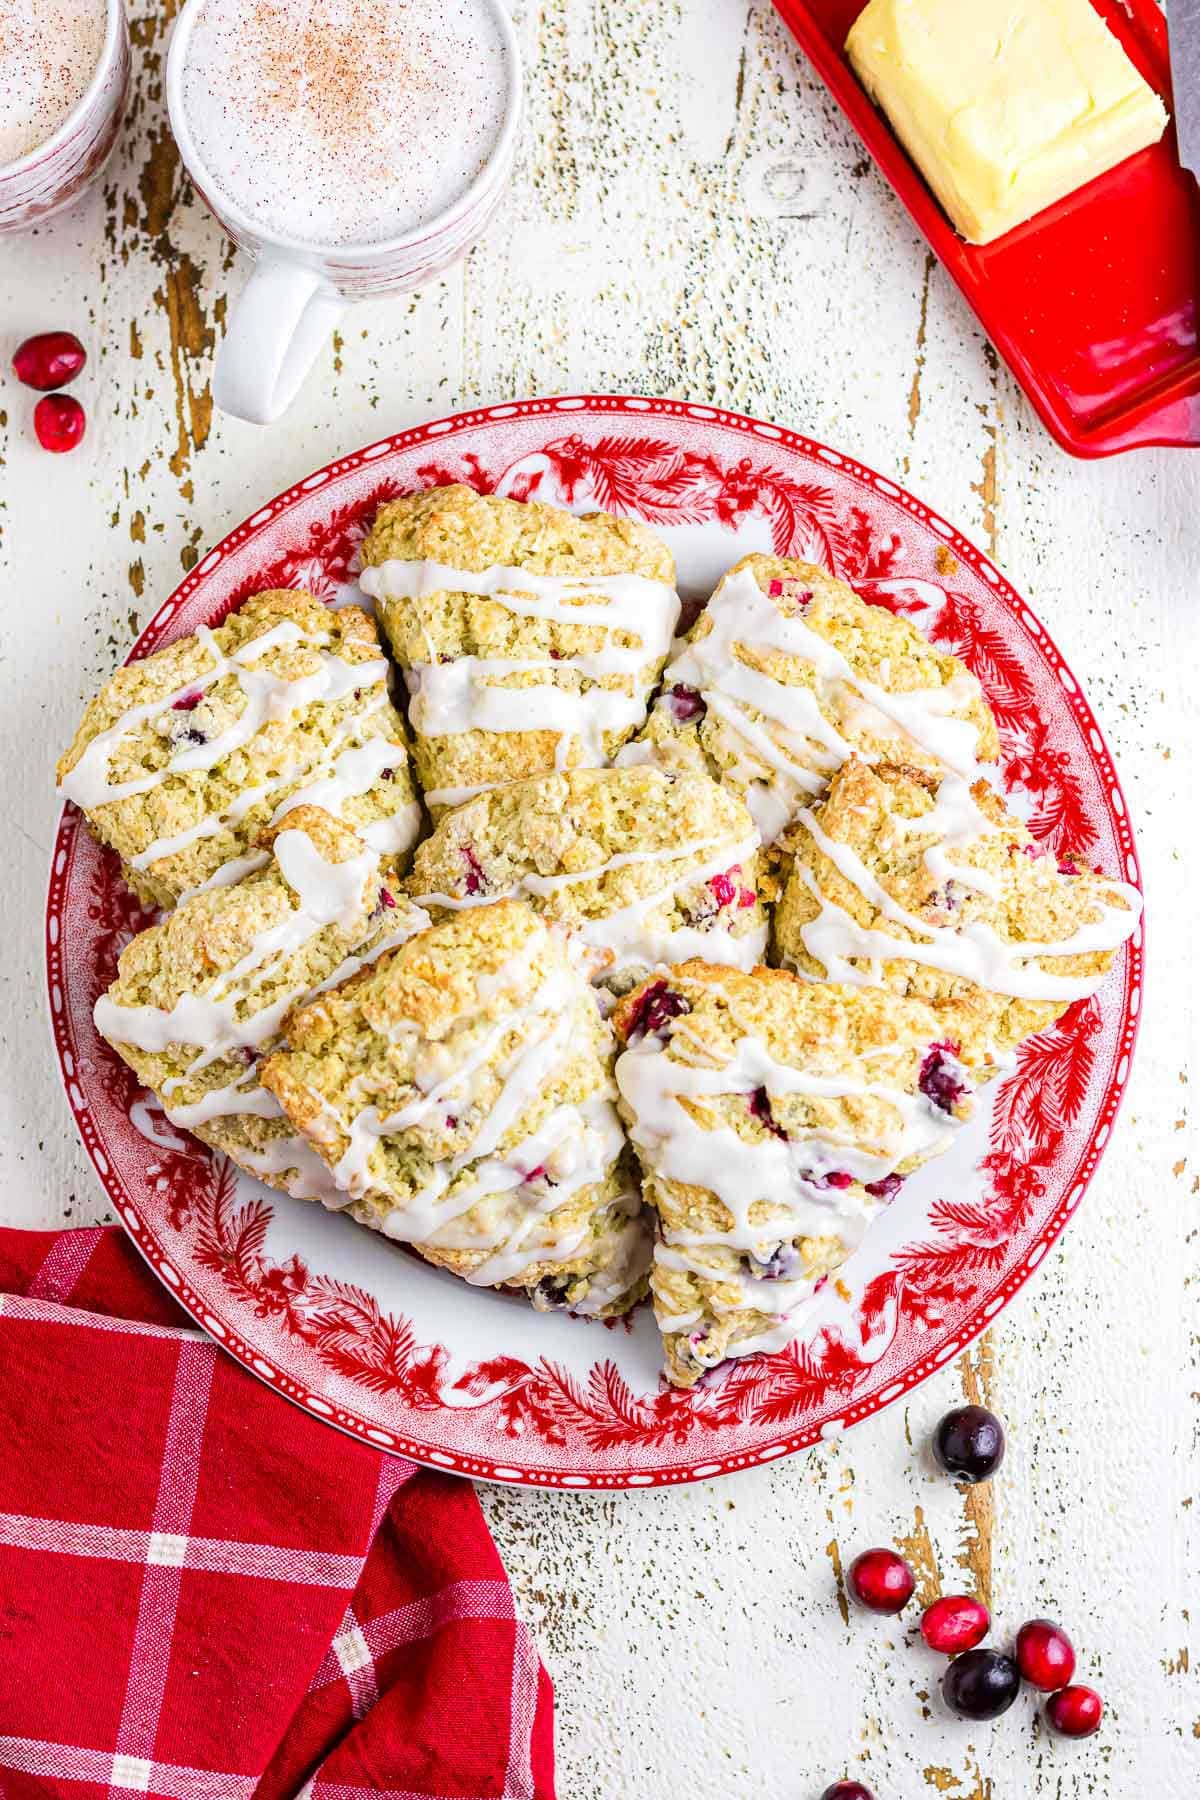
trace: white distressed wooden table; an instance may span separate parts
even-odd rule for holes
[[[289,418],[263,431],[213,413],[212,353],[243,270],[180,176],[161,101],[168,5],[135,0],[136,89],[123,147],[99,190],[67,217],[0,248],[2,362],[30,330],[74,327],[92,350],[80,391],[91,421],[82,451],[51,460],[31,438],[31,395],[0,377],[0,809],[1,1220],[30,1227],[87,1223],[108,1216],[61,1097],[44,1019],[40,922],[53,816],[52,765],[90,692],[185,570],[254,505],[343,450],[457,406],[552,391],[632,390],[719,402],[796,426],[900,477],[987,548],[1039,610],[1086,685],[1118,757],[1140,838],[1149,896],[1150,976],[1137,1070],[1114,1140],[1082,1214],[1034,1283],[976,1350],[901,1406],[809,1456],[695,1489],[587,1497],[492,1490],[483,1504],[557,1687],[562,1800],[723,1800],[730,1795],[815,1800],[828,1780],[855,1772],[884,1800],[1135,1800],[1200,1794],[1200,1700],[1194,1670],[1199,1613],[1200,1153],[1189,1073],[1200,1070],[1196,961],[1197,669],[1200,665],[1200,463],[1181,452],[1147,452],[1088,466],[1056,450],[764,0],[526,0],[519,17],[530,88],[523,152],[512,197],[471,262],[411,298],[361,308],[330,347]],[[1111,1710],[1101,1737],[1075,1746],[1049,1739],[1025,1700],[990,1728],[949,1719],[935,1693],[939,1664],[907,1627],[845,1614],[837,1574],[857,1548],[894,1540],[918,1567],[921,1598],[966,1589],[991,1603],[1002,1631],[1037,1613],[1064,1621]],[[933,1422],[965,1394],[1000,1411],[1011,1434],[1008,1463],[992,1486],[963,1492],[935,1473],[924,1447]],[[795,165],[798,197],[780,207],[776,162]]]

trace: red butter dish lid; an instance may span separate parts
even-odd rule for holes
[[[1200,287],[1200,190],[1178,161],[1174,124],[1158,145],[1143,151],[989,246],[971,246],[958,236],[885,118],[867,97],[844,54],[845,39],[865,0],[775,0],[778,11],[814,64],[1058,442],[1075,455],[1093,457],[1153,444],[1200,445],[1200,352],[1196,298]],[[1136,66],[1172,110],[1168,47],[1164,17],[1154,0],[1092,0],[1096,10],[1121,42]]]

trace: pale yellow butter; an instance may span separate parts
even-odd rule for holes
[[[846,50],[863,85],[886,116],[961,233],[973,243],[988,243],[1160,138],[1168,121],[1161,101],[1087,0],[870,0],[847,37]]]

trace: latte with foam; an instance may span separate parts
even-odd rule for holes
[[[207,174],[218,207],[223,196],[256,229],[312,246],[372,245],[413,231],[452,208],[486,167],[499,143],[509,113],[511,73],[502,33],[487,0],[204,0],[193,22],[181,73],[182,109],[196,157]]]
[[[0,167],[18,161],[54,135],[83,98],[97,70],[106,38],[107,8],[104,0],[0,0]]]

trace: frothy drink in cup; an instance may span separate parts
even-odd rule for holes
[[[83,98],[97,70],[106,38],[107,14],[106,0],[0,0],[0,166],[18,161],[52,137]]]
[[[493,9],[485,0],[202,0],[192,25],[180,77],[181,104],[195,153],[213,189],[246,219],[277,238],[318,246],[372,245],[412,232],[454,207],[484,170],[496,149],[510,109],[508,51]]]

